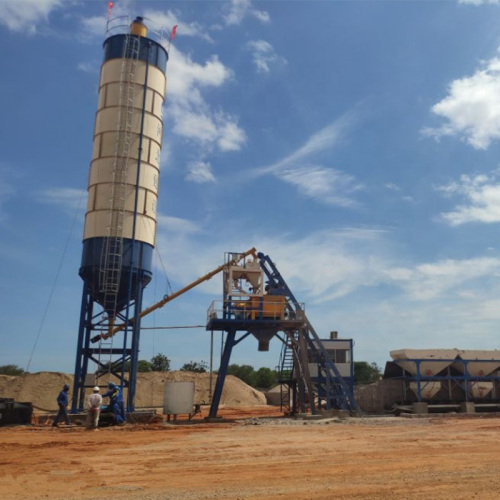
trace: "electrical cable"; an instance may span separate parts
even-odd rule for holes
[[[141,327],[141,330],[159,330],[180,329],[201,328],[206,328],[206,325],[191,325],[187,326],[161,326],[145,327]]]
[[[60,273],[73,233],[75,226],[76,221],[78,217],[83,199],[86,194],[83,191],[78,202],[73,219],[63,251],[56,273],[55,277],[49,297],[44,311],[42,317],[38,330],[34,344],[30,355],[28,363],[25,371],[28,372],[30,367],[35,350],[41,333],[44,325],[45,321],[52,299],[55,289],[57,285]]]

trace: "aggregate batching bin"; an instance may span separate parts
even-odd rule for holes
[[[462,374],[466,372],[472,377],[487,377],[500,367],[500,351],[496,350],[462,350],[459,355],[459,359],[451,366]],[[494,385],[493,381],[479,380],[469,382],[470,393],[474,399],[481,399],[487,396],[492,390]]]
[[[459,354],[459,350],[455,349],[428,349],[424,350],[410,349],[402,349],[389,352],[395,363],[414,376],[429,377],[435,376],[450,366]],[[443,384],[439,381],[427,381],[420,383],[420,396],[425,399],[432,399],[440,390]],[[410,382],[409,387],[414,393],[418,395],[419,385],[417,382]]]

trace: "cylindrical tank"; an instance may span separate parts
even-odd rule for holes
[[[88,188],[88,203],[84,227],[82,260],[79,274],[86,283],[93,298],[112,315],[122,310],[128,301],[134,299],[137,286],[145,287],[152,277],[152,256],[156,232],[156,211],[159,183],[160,155],[163,129],[162,112],[165,96],[168,53],[161,44],[148,37],[141,17],[132,22],[129,33],[110,36],[104,42],[104,58],[101,68],[98,105],[95,121],[93,149]]]
[[[189,414],[193,413],[194,398],[195,390],[195,384],[192,380],[185,382],[168,382],[165,384],[164,399],[164,414],[168,415]]]

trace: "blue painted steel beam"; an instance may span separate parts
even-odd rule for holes
[[[216,383],[213,395],[209,414],[209,418],[216,418],[226,376],[230,358],[233,347],[238,343],[235,341],[236,329],[228,331],[219,369]]]

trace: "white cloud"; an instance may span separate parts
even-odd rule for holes
[[[15,194],[15,191],[12,185],[4,179],[0,177],[0,222],[4,221],[8,217],[5,210],[5,206]],[[3,176],[2,170],[0,170],[0,174]]]
[[[81,18],[82,30],[82,35],[85,40],[94,39],[94,38],[103,39],[106,33],[107,19],[103,14],[99,16],[93,16],[86,18]]]
[[[500,258],[478,257],[478,258],[459,260],[447,259],[433,263],[421,264],[413,268],[394,267],[385,271],[390,281],[397,283],[404,289],[413,300],[432,300],[450,294],[463,297],[461,286],[470,287],[472,281],[479,279],[485,279],[493,276],[500,277]],[[480,284],[479,289],[484,288],[484,284]],[[471,292],[467,287],[469,297]]]
[[[423,130],[424,134],[438,139],[443,136],[458,136],[477,149],[487,149],[492,141],[500,139],[500,59],[496,57],[483,63],[481,68],[476,71],[472,76],[455,80],[449,85],[448,94],[445,98],[432,107],[433,113],[447,120],[440,128],[427,128]]]
[[[336,231],[321,231],[305,235],[301,240],[287,236],[267,237],[257,238],[258,250],[262,251],[274,259],[279,259],[278,268],[292,290],[309,302],[314,303],[330,301],[347,295],[360,288],[374,286],[386,280],[382,271],[390,266],[390,257],[384,231],[366,229],[347,228]]]
[[[189,163],[188,168],[189,172],[185,179],[191,181],[199,183],[215,182],[215,178],[212,172],[210,163],[199,161]]]
[[[219,125],[219,129],[217,144],[220,150],[224,152],[231,151],[239,151],[246,142],[246,133],[238,125],[235,117],[222,113],[218,113],[216,116],[216,121]]]
[[[86,73],[90,73],[94,74],[95,73],[99,73],[99,64],[94,62],[90,62],[86,61],[88,62],[80,62],[77,66],[77,70]]]
[[[454,195],[462,196],[469,203],[458,205],[453,211],[440,214],[440,218],[453,227],[466,223],[475,222],[489,223],[500,222],[500,182],[498,179],[498,173],[495,172],[490,175],[479,175],[472,177],[466,175],[462,175],[459,182],[453,182],[447,185],[436,188],[448,197]]]
[[[258,176],[270,173],[276,173],[284,169],[298,164],[340,143],[342,139],[355,122],[356,118],[354,113],[347,113],[332,123],[311,136],[305,143],[305,144],[289,155],[271,165],[261,168],[255,170],[254,175]]]
[[[496,4],[496,5],[500,4],[500,0],[459,0],[459,3],[464,4],[480,5],[485,4]]]
[[[362,189],[362,185],[356,182],[355,178],[334,168],[312,163],[312,158],[328,149],[332,148],[340,142],[349,128],[351,128],[355,120],[355,115],[352,111],[314,134],[299,148],[284,158],[270,165],[255,169],[245,175],[253,178],[271,174],[283,181],[296,186],[299,192],[318,201],[339,206],[353,207],[359,204],[350,198],[353,193]]]
[[[224,21],[226,25],[239,25],[245,17],[252,17],[257,19],[263,23],[267,23],[270,22],[270,17],[267,12],[258,10],[253,7],[251,0],[231,0],[227,13],[223,17]]]
[[[63,0],[31,0],[1,2],[2,9],[0,17],[0,23],[6,26],[13,31],[22,31],[31,34],[36,33],[38,26],[43,22],[47,21],[50,13],[66,4],[72,2],[63,2]]]
[[[39,192],[36,197],[39,202],[56,205],[60,207],[65,211],[73,214],[77,210],[83,211],[85,208],[85,202],[87,195],[87,191],[83,189],[66,188],[50,188]]]
[[[157,217],[157,221],[162,230],[164,230],[178,234],[186,235],[193,234],[200,232],[200,229],[198,225],[192,221],[186,219],[158,214]]]
[[[289,170],[284,170],[279,174],[279,178],[297,187],[298,191],[304,195],[325,203],[338,206],[349,207],[353,207],[359,204],[347,196],[358,190],[362,189],[362,185],[356,183],[355,178],[347,174],[341,172],[335,169],[312,165],[303,167]]]
[[[169,10],[165,12],[156,10],[147,10],[144,15],[146,25],[148,26],[148,22],[151,21],[153,25],[151,27],[157,31],[165,31],[169,34],[174,26],[178,26],[177,31],[177,35],[186,36],[198,37],[210,42],[214,42],[205,28],[197,22],[192,22],[188,23],[181,20],[178,17],[175,13]]]
[[[216,56],[211,57],[204,65],[195,62],[188,56],[172,47],[168,73],[169,78],[167,99],[168,105],[167,115],[174,120],[173,131],[180,136],[192,140],[201,145],[205,154],[215,147],[224,152],[241,150],[246,141],[246,134],[238,125],[236,117],[228,113],[213,110],[202,96],[202,90],[206,88],[218,88],[232,79],[233,73],[221,63]]]
[[[168,85],[167,90],[169,99],[175,99],[189,105],[200,104],[204,102],[201,96],[200,88],[219,87],[233,78],[233,73],[219,61],[218,56],[213,56],[209,59],[203,65],[195,62],[187,55],[178,50],[174,47],[171,47],[169,63],[168,64]]]
[[[254,40],[256,41],[251,41],[246,44],[246,48],[251,51],[254,63],[259,73],[269,73],[272,65],[283,65],[287,63],[286,59],[278,55],[271,44],[263,40]]]

